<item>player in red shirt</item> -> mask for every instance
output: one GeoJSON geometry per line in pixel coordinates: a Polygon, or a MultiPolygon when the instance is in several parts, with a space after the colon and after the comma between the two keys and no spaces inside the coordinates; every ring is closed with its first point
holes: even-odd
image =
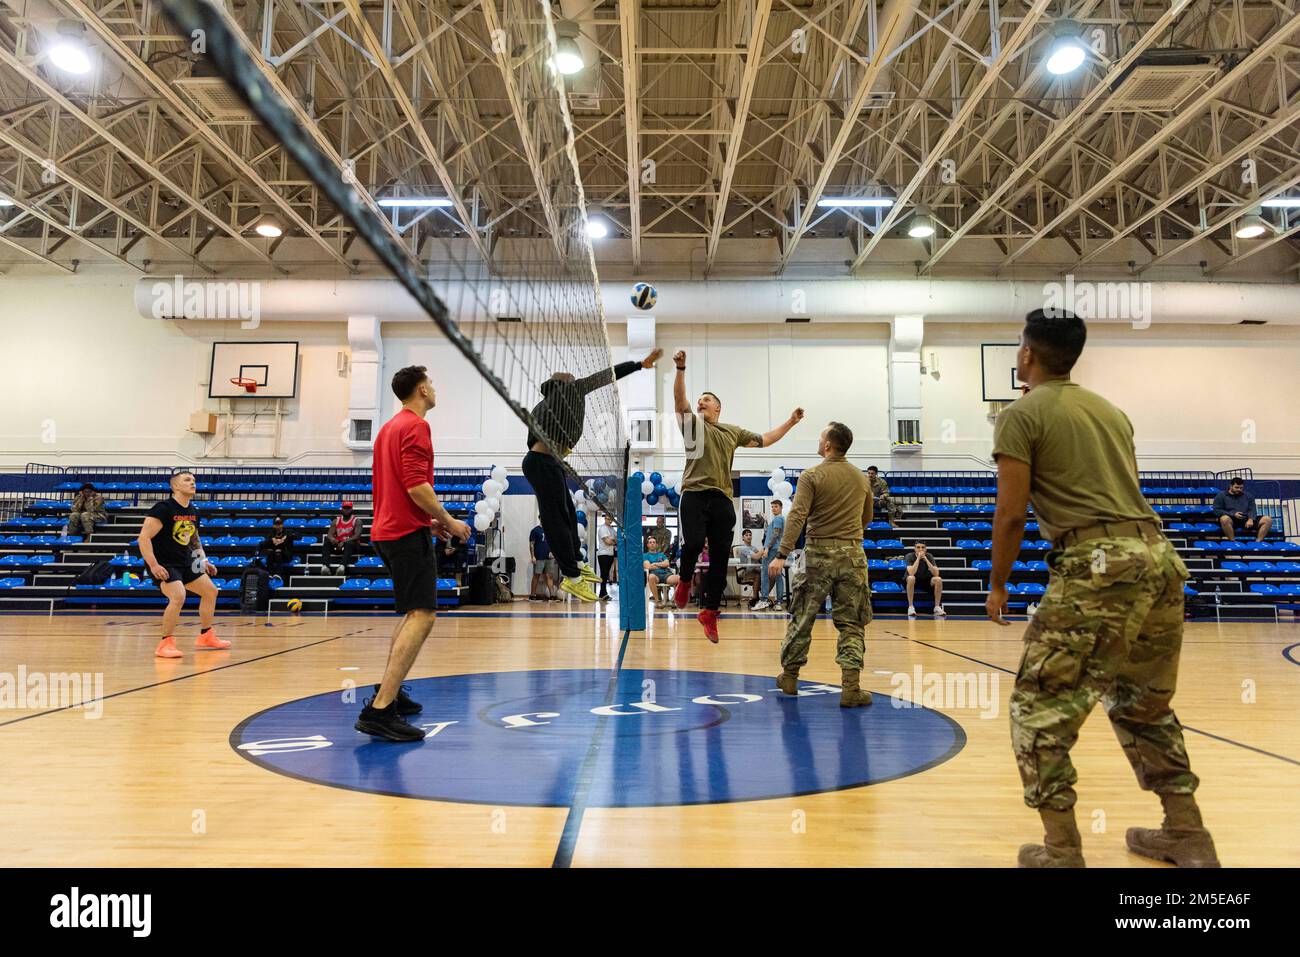
{"type": "Polygon", "coordinates": [[[423,710],[401,687],[436,620],[438,571],[433,535],[465,541],[471,536],[469,526],[448,514],[434,492],[433,451],[430,426],[424,417],[436,404],[436,393],[423,365],[401,368],[393,377],[392,388],[404,407],[379,430],[374,445],[372,472],[374,515],[370,539],[392,578],[397,613],[403,615],[392,640],[383,679],[372,698],[365,701],[355,730],[391,741],[410,742],[423,740],[424,732],[404,719],[423,710]]]}

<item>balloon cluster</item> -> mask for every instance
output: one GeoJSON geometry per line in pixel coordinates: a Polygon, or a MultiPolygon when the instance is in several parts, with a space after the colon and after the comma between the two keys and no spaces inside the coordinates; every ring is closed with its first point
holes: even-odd
{"type": "Polygon", "coordinates": [[[787,480],[783,469],[777,468],[773,470],[767,483],[769,490],[774,497],[782,502],[783,508],[783,513],[788,513],[790,506],[790,500],[794,490],[793,484],[787,480]]]}
{"type": "Polygon", "coordinates": [[[681,476],[665,478],[660,472],[653,472],[647,477],[644,472],[638,471],[631,476],[633,480],[640,483],[641,492],[649,505],[654,506],[662,499],[666,499],[673,508],[679,507],[681,491],[681,476]]]}
{"type": "Polygon", "coordinates": [[[486,531],[494,522],[501,505],[500,497],[508,487],[508,477],[506,469],[501,466],[493,466],[490,473],[490,478],[483,483],[482,488],[483,498],[474,503],[474,528],[481,532],[486,531]]]}

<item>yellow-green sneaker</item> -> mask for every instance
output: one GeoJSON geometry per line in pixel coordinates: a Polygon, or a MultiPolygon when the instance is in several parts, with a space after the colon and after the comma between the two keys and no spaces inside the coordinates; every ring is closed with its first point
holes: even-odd
{"type": "Polygon", "coordinates": [[[595,573],[590,564],[584,563],[579,566],[580,576],[583,581],[593,583],[600,583],[601,579],[599,575],[595,573]]]}
{"type": "Polygon", "coordinates": [[[585,602],[596,602],[598,597],[587,581],[581,577],[563,579],[559,589],[585,602]]]}

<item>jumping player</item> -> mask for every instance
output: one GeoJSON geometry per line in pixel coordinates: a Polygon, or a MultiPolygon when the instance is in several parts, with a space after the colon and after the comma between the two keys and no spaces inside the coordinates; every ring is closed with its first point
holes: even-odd
{"type": "Polygon", "coordinates": [[[201,631],[195,645],[199,649],[228,649],[232,642],[216,637],[213,627],[218,590],[209,577],[217,571],[202,551],[198,530],[200,522],[198,510],[191,505],[196,492],[195,476],[189,470],[181,470],[170,476],[170,497],[154,504],[146,516],[137,540],[140,552],[150,573],[168,601],[162,620],[163,636],[154,654],[159,658],[176,659],[184,657],[175,644],[174,633],[188,592],[198,595],[201,631]]]}
{"type": "Polygon", "coordinates": [[[705,546],[720,559],[711,563],[703,582],[702,609],[697,616],[710,642],[718,642],[717,616],[726,583],[728,565],[726,558],[731,552],[736,516],[732,496],[731,469],[736,447],[767,447],[784,437],[804,416],[803,408],[796,408],[788,420],[761,436],[737,426],[720,423],[721,402],[713,392],[703,392],[693,413],[686,395],[685,372],[686,352],[679,351],[673,356],[677,372],[674,385],[674,403],[686,446],[686,458],[679,512],[682,538],[679,579],[674,598],[678,609],[686,607],[697,560],[705,546]]]}
{"type": "Polygon", "coordinates": [[[652,369],[663,352],[657,349],[640,362],[623,362],[578,380],[570,373],[558,372],[540,385],[543,401],[533,408],[532,415],[542,428],[561,447],[552,449],[537,434],[530,432],[527,440],[529,449],[523,460],[522,471],[532,487],[537,500],[540,522],[562,575],[561,590],[583,601],[594,602],[599,598],[591,586],[602,581],[588,563],[580,564],[581,550],[576,513],[566,482],[562,461],[581,440],[585,417],[586,395],[640,369],[652,369]]]}

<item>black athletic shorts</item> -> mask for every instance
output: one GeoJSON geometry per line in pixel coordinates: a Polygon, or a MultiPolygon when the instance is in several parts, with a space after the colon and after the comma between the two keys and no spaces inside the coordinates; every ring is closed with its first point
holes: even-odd
{"type": "MultiPolygon", "coordinates": [[[[184,586],[190,583],[205,575],[207,571],[194,571],[192,567],[187,566],[167,565],[163,566],[168,573],[167,582],[180,581],[184,586]]],[[[165,582],[155,582],[161,586],[165,582]]]]}
{"type": "Polygon", "coordinates": [[[437,610],[437,582],[438,576],[436,552],[430,529],[420,529],[394,540],[371,542],[393,580],[396,613],[403,615],[417,609],[437,610]]]}

